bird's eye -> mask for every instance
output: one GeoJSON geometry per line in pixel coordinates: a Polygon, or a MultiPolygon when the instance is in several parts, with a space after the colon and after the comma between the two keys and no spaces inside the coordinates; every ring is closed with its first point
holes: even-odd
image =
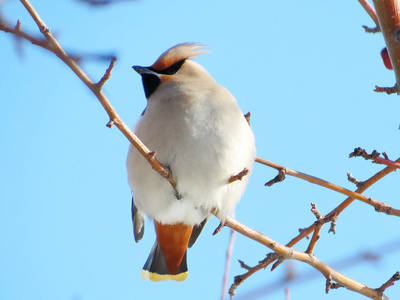
{"type": "Polygon", "coordinates": [[[175,63],[169,67],[164,70],[157,72],[159,73],[167,75],[172,75],[176,74],[181,67],[185,61],[185,59],[183,59],[175,63]]]}

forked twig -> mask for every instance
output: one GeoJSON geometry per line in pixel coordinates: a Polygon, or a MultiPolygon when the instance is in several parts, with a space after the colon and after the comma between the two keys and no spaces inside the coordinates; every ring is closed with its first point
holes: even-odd
{"type": "Polygon", "coordinates": [[[264,245],[286,259],[295,259],[307,263],[322,273],[326,278],[330,278],[348,289],[352,290],[372,299],[388,299],[385,295],[379,295],[377,290],[366,286],[336,271],[326,264],[321,261],[317,258],[306,253],[298,251],[282,245],[261,233],[255,230],[250,228],[234,219],[227,217],[225,224],[239,233],[264,245]]]}
{"type": "Polygon", "coordinates": [[[379,288],[375,289],[377,290],[379,294],[383,294],[384,291],[389,287],[393,285],[396,281],[400,280],[400,273],[398,270],[392,277],[379,288]]]}
{"type": "MultiPolygon", "coordinates": [[[[47,42],[45,48],[54,53],[69,66],[74,73],[91,89],[107,112],[110,118],[109,125],[115,124],[120,130],[148,161],[158,173],[168,180],[173,187],[176,188],[176,183],[169,169],[156,160],[155,153],[149,150],[132,132],[119,117],[103,93],[101,88],[111,75],[111,70],[116,60],[113,60],[101,80],[97,83],[93,83],[72,58],[68,56],[34,9],[28,0],[20,0],[37,24],[41,32],[46,38],[47,42]]],[[[279,259],[294,259],[305,262],[317,269],[327,278],[333,280],[351,290],[356,291],[372,299],[382,299],[382,295],[377,295],[380,291],[367,287],[337,272],[313,256],[311,257],[312,250],[307,253],[297,251],[282,245],[262,234],[228,217],[224,224],[248,237],[261,243],[274,251],[279,255],[279,259]]],[[[357,192],[352,192],[343,188],[340,192],[349,196],[360,200],[364,202],[374,204],[376,208],[383,203],[377,201],[373,199],[365,197],[357,192]]],[[[316,178],[305,174],[288,169],[292,174],[287,174],[305,179],[313,183],[316,178]]],[[[335,190],[336,186],[324,181],[318,179],[318,184],[329,188],[335,190]]],[[[22,35],[17,34],[21,32],[20,25],[17,24],[14,34],[26,38],[22,35]]],[[[271,256],[271,261],[266,262],[267,265],[278,257],[271,256]]],[[[354,200],[351,198],[347,198],[350,199],[345,206],[346,207],[354,200]]],[[[390,209],[385,212],[392,214],[396,214],[390,209]]],[[[337,209],[334,214],[338,215],[341,211],[337,209]]],[[[391,169],[388,173],[392,171],[393,167],[387,167],[391,169]]],[[[308,234],[313,231],[316,232],[315,227],[308,234]]],[[[1,25],[0,30],[5,30],[1,25]]],[[[383,299],[387,299],[384,295],[383,299]]],[[[327,218],[331,215],[327,215],[327,218]]],[[[305,234],[306,232],[300,233],[305,234]]]]}
{"type": "MultiPolygon", "coordinates": [[[[355,192],[349,190],[337,185],[313,176],[290,169],[267,160],[256,156],[256,162],[266,165],[275,169],[280,170],[285,169],[287,175],[293,176],[310,182],[311,183],[316,184],[335,191],[341,193],[350,197],[354,199],[357,199],[376,208],[386,207],[386,204],[376,200],[363,195],[357,192],[358,190],[355,192]]],[[[400,216],[400,209],[391,208],[391,209],[386,208],[383,210],[377,210],[377,211],[386,213],[391,215],[400,216]]]]}
{"type": "MultiPolygon", "coordinates": [[[[267,267],[279,257],[272,255],[268,255],[266,259],[262,261],[257,265],[251,268],[244,274],[236,276],[234,282],[231,287],[229,291],[230,295],[234,295],[237,287],[240,285],[248,278],[258,271],[263,269],[267,267]]],[[[364,184],[355,191],[360,194],[365,191],[374,184],[396,169],[388,166],[364,182],[364,184]]],[[[324,221],[330,221],[336,224],[337,217],[356,199],[349,197],[345,200],[337,207],[325,216],[324,221]]],[[[308,238],[309,235],[314,232],[316,224],[314,223],[306,228],[301,228],[299,235],[294,238],[285,245],[288,247],[292,247],[304,238],[308,238]]],[[[275,164],[271,164],[271,168],[272,167],[276,169],[282,168],[283,167],[275,164]]],[[[400,163],[400,158],[395,161],[400,163]]],[[[333,223],[330,228],[334,227],[333,223]]]]}
{"type": "MultiPolygon", "coordinates": [[[[177,184],[169,169],[158,161],[155,157],[154,153],[147,148],[121,119],[103,92],[101,88],[105,81],[109,78],[112,67],[115,62],[114,59],[111,63],[105,74],[97,85],[83,71],[74,60],[70,58],[52,34],[46,25],[28,0],[20,0],[36,23],[40,31],[47,40],[47,44],[42,43],[39,45],[56,54],[81,80],[95,95],[110,117],[110,121],[106,125],[110,127],[114,124],[146,159],[151,165],[155,171],[168,180],[175,190],[177,184]]],[[[25,35],[20,34],[18,35],[31,41],[35,41],[34,40],[25,35]]],[[[21,31],[17,29],[14,31],[21,31]]],[[[0,28],[3,29],[4,26],[0,28]]]]}

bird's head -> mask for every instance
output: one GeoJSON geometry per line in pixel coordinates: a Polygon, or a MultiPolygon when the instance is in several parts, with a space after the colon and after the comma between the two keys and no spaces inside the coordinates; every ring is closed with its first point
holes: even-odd
{"type": "Polygon", "coordinates": [[[149,67],[133,66],[133,69],[141,75],[145,94],[147,99],[163,84],[170,82],[185,82],[185,81],[210,79],[212,80],[207,71],[201,66],[193,61],[191,60],[201,54],[207,53],[204,46],[196,43],[182,43],[171,48],[166,51],[156,60],[154,64],[149,67]]]}

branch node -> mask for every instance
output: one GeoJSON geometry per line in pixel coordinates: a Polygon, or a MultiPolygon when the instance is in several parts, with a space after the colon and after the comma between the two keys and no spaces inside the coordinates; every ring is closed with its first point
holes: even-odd
{"type": "Polygon", "coordinates": [[[389,96],[389,94],[393,94],[398,92],[398,87],[397,83],[392,87],[381,87],[375,86],[375,90],[374,91],[379,93],[383,93],[386,92],[389,96]]]}
{"type": "Polygon", "coordinates": [[[333,282],[332,278],[331,277],[330,275],[327,279],[326,284],[326,293],[328,294],[331,289],[337,289],[341,287],[345,287],[342,284],[333,282]]]}
{"type": "Polygon", "coordinates": [[[114,120],[110,120],[106,125],[107,127],[111,129],[115,123],[115,121],[114,120]]]}
{"type": "Polygon", "coordinates": [[[365,183],[362,181],[357,180],[354,176],[353,178],[353,175],[349,172],[347,172],[347,176],[348,180],[349,181],[355,184],[358,188],[362,186],[365,183]]]}
{"type": "Polygon", "coordinates": [[[157,154],[156,151],[150,151],[148,154],[148,155],[150,159],[154,159],[157,154]]]}
{"type": "Polygon", "coordinates": [[[250,270],[252,268],[243,262],[244,261],[238,260],[239,264],[240,262],[240,267],[246,269],[246,270],[250,270]]]}
{"type": "Polygon", "coordinates": [[[400,29],[397,29],[393,34],[392,38],[393,38],[394,41],[398,44],[400,44],[400,29]]]}
{"type": "Polygon", "coordinates": [[[369,27],[365,25],[362,25],[362,26],[364,29],[366,33],[375,33],[380,32],[380,29],[377,27],[369,27]]]}
{"type": "Polygon", "coordinates": [[[292,259],[294,254],[294,252],[292,248],[290,248],[289,247],[288,252],[285,256],[279,255],[277,252],[276,255],[271,257],[277,259],[277,261],[275,262],[271,268],[271,271],[273,271],[283,262],[288,259],[292,259]]]}
{"type": "Polygon", "coordinates": [[[389,160],[389,158],[387,154],[385,153],[387,152],[383,152],[382,154],[386,160],[389,160]]]}
{"type": "Polygon", "coordinates": [[[116,57],[113,57],[105,73],[100,80],[96,85],[99,90],[102,89],[102,88],[107,80],[109,80],[111,76],[111,72],[114,67],[115,63],[117,59],[116,57]]]}
{"type": "Polygon", "coordinates": [[[49,28],[44,25],[40,26],[40,32],[45,35],[49,33],[50,32],[49,28]]]}
{"type": "MultiPolygon", "coordinates": [[[[349,154],[349,158],[356,157],[360,156],[367,160],[375,160],[379,157],[380,153],[375,150],[370,154],[365,151],[367,150],[360,148],[362,147],[357,147],[359,148],[355,148],[353,152],[349,154]]],[[[377,161],[376,163],[378,163],[377,161]]]]}
{"type": "MultiPolygon", "coordinates": [[[[299,228],[298,230],[300,234],[303,234],[303,232],[306,232],[308,228],[299,228]]],[[[310,239],[309,235],[307,235],[305,236],[307,240],[310,239]]]]}
{"type": "Polygon", "coordinates": [[[396,281],[400,280],[400,273],[398,270],[391,278],[380,287],[376,289],[379,294],[382,295],[385,290],[389,287],[393,285],[396,281]]]}
{"type": "Polygon", "coordinates": [[[276,183],[281,182],[285,179],[286,171],[286,170],[287,169],[284,168],[280,169],[277,176],[266,183],[263,185],[269,187],[276,183]]]}
{"type": "Polygon", "coordinates": [[[251,126],[250,121],[251,116],[251,112],[249,111],[248,113],[244,115],[244,116],[246,120],[249,125],[250,126],[251,126]]]}
{"type": "Polygon", "coordinates": [[[219,226],[215,229],[212,235],[213,235],[213,236],[217,234],[222,230],[225,225],[225,224],[226,223],[220,222],[219,226]]]}
{"type": "Polygon", "coordinates": [[[21,26],[22,22],[21,24],[20,20],[17,20],[17,24],[15,26],[15,30],[19,31],[20,33],[21,29],[21,26]]]}
{"type": "Polygon", "coordinates": [[[336,234],[336,226],[338,218],[338,217],[337,213],[333,213],[335,214],[331,214],[333,215],[328,218],[331,220],[331,225],[329,231],[328,229],[328,233],[333,232],[331,233],[336,234]]]}
{"type": "Polygon", "coordinates": [[[329,276],[326,281],[326,294],[328,294],[330,290],[333,283],[331,276],[329,276]]]}
{"type": "Polygon", "coordinates": [[[311,207],[311,212],[314,214],[317,219],[317,220],[321,220],[323,217],[321,213],[319,212],[318,208],[317,208],[315,203],[311,203],[312,209],[311,207]]]}
{"type": "Polygon", "coordinates": [[[268,265],[274,261],[280,258],[279,254],[278,254],[275,252],[271,252],[266,255],[266,258],[261,261],[259,261],[259,264],[266,265],[268,265]]]}
{"type": "Polygon", "coordinates": [[[272,271],[274,271],[280,264],[286,260],[286,258],[282,256],[279,256],[278,260],[272,265],[271,270],[272,271]]]}
{"type": "Polygon", "coordinates": [[[229,184],[239,180],[240,181],[242,180],[244,176],[246,176],[249,172],[249,170],[245,167],[244,169],[237,174],[235,175],[233,175],[229,178],[228,182],[229,184]]]}

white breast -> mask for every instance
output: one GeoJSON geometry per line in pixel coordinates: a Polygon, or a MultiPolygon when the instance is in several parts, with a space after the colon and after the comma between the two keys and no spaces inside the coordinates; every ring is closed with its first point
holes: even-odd
{"type": "Polygon", "coordinates": [[[200,88],[195,83],[190,86],[171,84],[150,97],[146,111],[135,126],[134,131],[148,148],[157,152],[157,159],[162,163],[170,168],[174,177],[178,181],[177,189],[182,198],[178,201],[170,184],[156,172],[152,168],[136,149],[130,148],[127,161],[129,182],[134,196],[136,206],[150,217],[167,224],[181,222],[191,225],[200,223],[214,206],[219,210],[219,216],[222,220],[230,210],[232,211],[245,189],[249,176],[240,181],[229,184],[227,182],[231,175],[237,174],[245,167],[251,171],[255,156],[255,144],[253,134],[234,98],[226,89],[215,84],[200,88]],[[179,89],[179,97],[173,97],[179,89]]]}

